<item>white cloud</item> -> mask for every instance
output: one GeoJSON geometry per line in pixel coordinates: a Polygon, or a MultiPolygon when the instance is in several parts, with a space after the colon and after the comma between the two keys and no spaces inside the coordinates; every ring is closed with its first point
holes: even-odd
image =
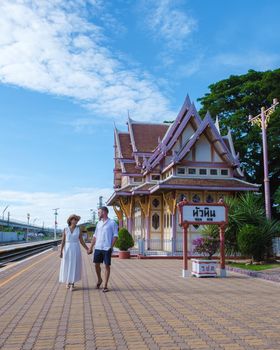
{"type": "Polygon", "coordinates": [[[260,70],[264,70],[273,69],[273,67],[278,67],[280,62],[280,55],[251,49],[249,51],[242,53],[224,53],[216,55],[212,58],[212,62],[218,67],[225,66],[233,68],[252,69],[260,70]]]}
{"type": "MultiPolygon", "coordinates": [[[[169,102],[151,76],[139,70],[128,68],[126,62],[124,62],[108,48],[108,42],[101,27],[88,20],[88,14],[100,11],[100,1],[74,0],[1,0],[0,5],[1,18],[0,25],[0,82],[12,84],[42,92],[73,98],[88,107],[99,117],[126,118],[126,113],[129,109],[132,116],[143,120],[156,119],[165,119],[174,113],[169,109],[169,102]]],[[[171,36],[172,28],[167,25],[164,30],[171,36]]],[[[187,28],[181,30],[182,35],[187,32],[187,28]]]]}
{"type": "MultiPolygon", "coordinates": [[[[60,122],[60,124],[69,126],[72,128],[74,132],[86,134],[90,135],[98,133],[100,131],[100,127],[104,127],[106,125],[111,127],[112,128],[113,127],[111,121],[108,119],[99,119],[95,118],[95,119],[87,117],[88,118],[82,118],[78,117],[71,120],[60,122]]],[[[0,177],[1,179],[1,174],[0,177]]]]}
{"type": "Polygon", "coordinates": [[[201,68],[203,61],[205,58],[205,56],[201,53],[200,53],[192,60],[191,60],[187,63],[182,65],[178,65],[178,67],[177,74],[181,77],[189,77],[197,73],[201,68]]]}
{"type": "Polygon", "coordinates": [[[143,3],[146,9],[146,23],[148,28],[156,38],[163,39],[166,44],[171,48],[181,49],[185,41],[190,34],[195,30],[197,24],[195,19],[184,11],[180,5],[182,1],[172,0],[160,0],[156,1],[150,0],[144,0],[143,3]]]}
{"type": "MultiPolygon", "coordinates": [[[[64,192],[59,193],[49,192],[29,192],[6,190],[0,190],[1,205],[0,212],[9,204],[9,208],[6,212],[9,210],[11,220],[15,219],[27,222],[27,213],[30,213],[31,217],[30,222],[32,223],[35,218],[37,218],[35,224],[41,226],[44,221],[45,227],[54,227],[54,215],[53,208],[59,208],[58,224],[61,228],[66,226],[66,222],[67,218],[70,214],[75,213],[81,216],[81,221],[88,221],[91,217],[90,209],[96,209],[99,198],[99,196],[103,196],[104,203],[112,193],[112,189],[108,188],[77,188],[68,193],[64,192]]],[[[110,207],[111,212],[110,214],[112,218],[114,214],[110,207]]]]}
{"type": "Polygon", "coordinates": [[[0,180],[4,182],[12,180],[17,180],[21,179],[19,180],[25,179],[25,177],[21,175],[18,175],[6,173],[0,173],[0,180]]]}

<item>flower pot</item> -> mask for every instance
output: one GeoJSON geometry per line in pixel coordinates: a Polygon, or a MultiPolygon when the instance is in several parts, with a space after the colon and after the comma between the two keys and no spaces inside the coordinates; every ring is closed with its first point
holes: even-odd
{"type": "Polygon", "coordinates": [[[130,259],[130,251],[119,251],[119,258],[122,259],[130,259]]]}
{"type": "Polygon", "coordinates": [[[217,275],[216,269],[217,265],[218,262],[215,260],[209,260],[195,259],[191,259],[192,263],[192,270],[191,274],[194,276],[199,277],[216,277],[217,275]]]}

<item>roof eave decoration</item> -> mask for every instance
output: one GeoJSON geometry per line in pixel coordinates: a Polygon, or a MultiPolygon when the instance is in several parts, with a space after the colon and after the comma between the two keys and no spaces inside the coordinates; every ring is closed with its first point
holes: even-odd
{"type": "Polygon", "coordinates": [[[119,136],[119,132],[117,128],[116,129],[116,125],[114,129],[115,138],[116,142],[120,157],[123,158],[121,151],[119,136]]]}
{"type": "Polygon", "coordinates": [[[132,146],[133,152],[137,152],[136,144],[135,141],[133,131],[132,125],[133,121],[129,116],[128,119],[128,128],[131,140],[131,144],[132,146]]]}
{"type": "MultiPolygon", "coordinates": [[[[153,193],[160,189],[169,189],[173,188],[182,189],[186,189],[201,190],[202,188],[208,190],[221,190],[221,187],[214,185],[203,186],[199,185],[194,185],[184,184],[186,185],[178,184],[168,184],[169,181],[173,179],[180,179],[182,178],[176,176],[172,176],[172,177],[159,182],[154,186],[150,188],[150,193],[153,193]]],[[[223,190],[238,191],[259,191],[259,189],[261,185],[259,184],[252,184],[240,179],[234,178],[226,178],[221,180],[225,181],[230,180],[228,181],[234,180],[242,184],[246,185],[247,186],[234,187],[230,186],[230,184],[223,187],[223,190]]],[[[220,180],[222,179],[217,179],[220,180]]]]}
{"type": "MultiPolygon", "coordinates": [[[[172,189],[185,190],[189,189],[190,190],[205,190],[220,191],[221,189],[221,187],[217,186],[206,186],[202,188],[201,186],[193,185],[195,186],[187,185],[171,185],[173,186],[167,185],[163,185],[159,184],[152,188],[151,187],[150,193],[152,194],[161,189],[165,189],[168,190],[172,188],[172,189]]],[[[233,191],[252,191],[256,192],[260,190],[258,188],[250,187],[232,187],[228,186],[230,187],[223,187],[223,192],[224,190],[233,191]]]]}
{"type": "Polygon", "coordinates": [[[238,172],[239,176],[244,177],[244,171],[240,168],[242,167],[237,167],[236,170],[238,172]]]}
{"type": "MultiPolygon", "coordinates": [[[[216,118],[215,125],[220,135],[222,133],[220,131],[219,118],[217,114],[216,118]]],[[[210,112],[209,113],[210,115],[210,112]]]]}
{"type": "Polygon", "coordinates": [[[206,116],[208,117],[209,125],[210,126],[211,124],[211,129],[216,135],[218,139],[221,143],[229,159],[232,163],[235,166],[239,166],[240,164],[238,159],[232,155],[230,151],[226,145],[224,141],[216,127],[209,112],[206,116]]]}
{"type": "Polygon", "coordinates": [[[172,147],[173,147],[177,140],[179,136],[182,132],[188,123],[193,116],[195,121],[196,120],[198,127],[202,124],[201,120],[195,107],[194,103],[192,103],[185,116],[182,122],[180,117],[179,119],[180,113],[174,122],[174,129],[170,129],[169,134],[167,138],[164,137],[160,145],[155,153],[157,155],[156,157],[152,156],[149,160],[149,166],[146,170],[146,173],[153,169],[161,160],[172,147]],[[177,131],[176,129],[177,126],[177,131]]]}
{"type": "Polygon", "coordinates": [[[228,140],[230,148],[230,152],[231,152],[236,162],[237,166],[237,170],[240,175],[244,176],[244,174],[240,167],[239,153],[236,153],[233,141],[231,130],[232,129],[228,128],[228,132],[226,136],[228,140]]]}

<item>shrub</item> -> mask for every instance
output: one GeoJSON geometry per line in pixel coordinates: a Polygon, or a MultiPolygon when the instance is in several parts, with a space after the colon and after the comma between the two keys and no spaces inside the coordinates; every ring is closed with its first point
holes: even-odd
{"type": "Polygon", "coordinates": [[[238,245],[239,249],[242,254],[251,256],[254,260],[259,261],[268,258],[272,255],[272,239],[277,236],[279,236],[280,229],[279,225],[279,221],[274,220],[270,220],[264,219],[262,225],[257,226],[250,224],[244,225],[239,232],[237,238],[238,245]]]}
{"type": "Polygon", "coordinates": [[[115,246],[122,251],[126,251],[134,246],[134,242],[133,238],[127,229],[123,228],[119,230],[117,242],[116,242],[115,246]]]}
{"type": "Polygon", "coordinates": [[[225,234],[225,238],[226,254],[236,254],[238,251],[237,237],[240,230],[244,225],[249,224],[257,226],[261,226],[265,218],[265,213],[262,198],[258,195],[249,192],[236,197],[229,197],[225,199],[225,201],[229,208],[229,219],[225,234]]]}
{"type": "Polygon", "coordinates": [[[218,239],[214,237],[202,237],[194,240],[193,241],[193,245],[195,246],[194,251],[196,253],[206,256],[210,259],[212,258],[212,257],[217,251],[219,247],[219,239],[218,239]]]}
{"type": "Polygon", "coordinates": [[[237,240],[239,249],[242,254],[248,256],[252,257],[254,261],[255,260],[258,261],[263,260],[266,248],[266,242],[265,236],[261,230],[259,230],[257,226],[250,224],[246,224],[248,225],[244,225],[238,233],[237,240]]]}

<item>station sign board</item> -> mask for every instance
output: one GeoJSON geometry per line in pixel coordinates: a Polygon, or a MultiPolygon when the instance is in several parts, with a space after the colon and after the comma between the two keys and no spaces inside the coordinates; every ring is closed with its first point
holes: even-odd
{"type": "Polygon", "coordinates": [[[203,225],[210,224],[215,224],[219,225],[220,224],[227,223],[228,219],[227,206],[224,205],[224,203],[207,204],[190,203],[186,203],[180,206],[180,224],[199,224],[203,225]]]}

